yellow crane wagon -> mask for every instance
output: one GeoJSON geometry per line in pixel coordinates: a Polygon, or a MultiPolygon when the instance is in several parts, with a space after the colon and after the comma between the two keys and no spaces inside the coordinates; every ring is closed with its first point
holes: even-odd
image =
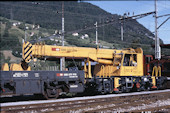
{"type": "Polygon", "coordinates": [[[161,69],[154,68],[152,76],[145,70],[144,66],[145,62],[148,62],[150,56],[143,56],[143,52],[141,48],[133,49],[131,48],[119,50],[115,49],[90,48],[86,47],[68,47],[62,46],[46,45],[42,43],[31,44],[30,42],[23,42],[22,53],[23,61],[19,64],[13,64],[9,67],[7,63],[2,66],[2,71],[0,71],[0,91],[1,95],[6,94],[15,94],[19,95],[28,94],[42,94],[46,98],[56,98],[60,95],[64,93],[84,93],[93,94],[100,93],[104,94],[107,93],[111,93],[128,92],[132,90],[138,90],[136,91],[144,90],[161,88],[166,81],[166,79],[161,76],[161,69]],[[31,70],[30,66],[28,66],[28,63],[35,58],[42,60],[50,60],[57,61],[60,57],[64,57],[74,59],[83,59],[84,61],[83,70],[78,70],[56,71],[37,71],[31,70]],[[91,63],[95,61],[95,64],[92,68],[91,63]],[[145,71],[147,75],[144,74],[145,71]],[[159,71],[159,76],[157,75],[159,71]]]}
{"type": "Polygon", "coordinates": [[[93,90],[97,90],[97,92],[109,93],[112,92],[127,92],[133,89],[142,90],[148,89],[157,87],[156,86],[156,81],[155,77],[148,76],[144,76],[143,59],[143,52],[141,48],[133,49],[131,48],[119,50],[115,49],[108,49],[80,47],[66,47],[60,46],[46,45],[42,43],[37,43],[33,45],[29,42],[25,42],[23,45],[23,59],[28,63],[31,59],[36,58],[42,59],[59,58],[63,57],[76,59],[80,58],[81,59],[85,59],[84,65],[85,81],[87,85],[88,83],[88,87],[97,87],[93,90]],[[91,62],[96,62],[93,73],[92,74],[91,67],[91,62]]]}

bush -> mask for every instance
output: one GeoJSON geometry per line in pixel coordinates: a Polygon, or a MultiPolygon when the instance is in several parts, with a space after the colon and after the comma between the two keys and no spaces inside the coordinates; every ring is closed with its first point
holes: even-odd
{"type": "Polygon", "coordinates": [[[17,27],[20,29],[25,31],[25,25],[26,24],[22,23],[17,27]]]}

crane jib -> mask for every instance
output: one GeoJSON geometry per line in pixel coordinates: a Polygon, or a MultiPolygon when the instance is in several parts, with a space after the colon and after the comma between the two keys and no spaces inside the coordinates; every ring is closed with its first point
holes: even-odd
{"type": "Polygon", "coordinates": [[[31,55],[32,51],[24,58],[26,59],[31,55]]]}
{"type": "Polygon", "coordinates": [[[60,48],[52,48],[52,51],[60,51],[60,48]]]}
{"type": "MultiPolygon", "coordinates": [[[[30,47],[25,53],[24,51],[24,55],[25,55],[29,52],[32,47],[31,45],[30,47]]],[[[24,47],[24,49],[25,49],[25,48],[24,47]]]]}
{"type": "Polygon", "coordinates": [[[23,49],[25,50],[30,44],[30,43],[23,49]]]}

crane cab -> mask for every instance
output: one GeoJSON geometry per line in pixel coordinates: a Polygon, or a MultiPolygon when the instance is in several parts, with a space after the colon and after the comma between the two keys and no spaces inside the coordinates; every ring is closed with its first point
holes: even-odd
{"type": "Polygon", "coordinates": [[[127,49],[129,50],[124,50],[116,52],[115,50],[115,53],[113,55],[113,63],[111,64],[104,64],[98,63],[95,67],[94,71],[94,75],[98,77],[103,77],[120,76],[118,77],[123,76],[143,76],[143,53],[142,49],[136,49],[138,50],[131,49],[127,49]]]}

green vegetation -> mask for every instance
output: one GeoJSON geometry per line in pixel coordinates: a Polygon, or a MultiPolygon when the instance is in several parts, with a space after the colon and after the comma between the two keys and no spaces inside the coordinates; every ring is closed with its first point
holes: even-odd
{"type": "MultiPolygon", "coordinates": [[[[121,16],[116,14],[111,14],[101,9],[100,8],[89,3],[83,2],[72,1],[70,2],[64,2],[64,9],[65,29],[66,33],[70,31],[72,31],[85,28],[91,26],[93,26],[97,20],[98,24],[102,24],[106,23],[112,19],[114,20],[114,23],[106,26],[104,28],[102,27],[98,28],[98,35],[100,40],[102,40],[113,43],[112,42],[113,40],[120,41],[120,24],[118,20],[121,16]]],[[[8,14],[13,14],[13,19],[16,20],[25,22],[18,27],[23,30],[24,30],[24,23],[32,24],[37,24],[41,26],[43,28],[50,29],[54,32],[56,30],[61,30],[61,26],[62,6],[62,2],[60,1],[44,2],[28,2],[24,1],[26,2],[0,2],[1,8],[5,10],[1,10],[0,15],[9,19],[12,17],[8,14]]],[[[125,21],[124,28],[124,38],[126,42],[130,42],[130,43],[137,38],[141,39],[140,40],[140,43],[145,44],[150,44],[154,41],[145,35],[154,36],[150,31],[140,24],[135,20],[128,20],[130,21],[125,21]],[[143,39],[145,39],[146,37],[147,41],[143,39]]],[[[87,30],[82,32],[82,34],[86,34],[85,33],[89,34],[90,38],[95,38],[95,29],[90,29],[92,30],[87,30]]],[[[52,33],[51,31],[50,34],[52,33]]]]}
{"type": "Polygon", "coordinates": [[[72,45],[83,47],[95,47],[97,46],[92,43],[93,41],[94,40],[85,39],[81,39],[77,37],[71,36],[70,37],[66,37],[67,42],[72,45]]]}
{"type": "Polygon", "coordinates": [[[11,58],[9,56],[6,60],[5,57],[0,51],[0,70],[1,68],[4,63],[8,63],[10,66],[10,60],[11,58]]]}
{"type": "MultiPolygon", "coordinates": [[[[68,33],[68,32],[77,30],[81,29],[85,29],[87,27],[93,26],[96,21],[98,22],[98,25],[103,24],[107,24],[111,19],[114,20],[113,24],[107,25],[103,27],[98,27],[98,38],[100,42],[99,47],[112,48],[120,49],[132,47],[133,48],[142,47],[144,51],[144,54],[154,54],[154,48],[151,47],[152,44],[154,44],[154,39],[150,38],[155,36],[147,29],[143,25],[139,24],[136,20],[131,20],[125,21],[124,26],[124,41],[121,41],[120,30],[120,24],[118,20],[121,16],[116,14],[111,14],[101,9],[100,8],[89,3],[83,2],[72,1],[70,2],[64,2],[64,9],[65,31],[65,45],[68,46],[96,47],[95,42],[95,29],[85,30],[79,32],[79,36],[75,37],[68,33]],[[89,38],[81,39],[80,37],[85,34],[88,34],[89,38]]],[[[25,33],[28,41],[44,39],[43,42],[50,45],[61,45],[61,39],[54,35],[55,31],[61,31],[62,5],[62,1],[31,2],[27,1],[21,2],[0,2],[1,9],[0,12],[1,30],[0,34],[1,38],[0,45],[0,50],[12,50],[13,55],[21,58],[22,46],[22,40],[25,39],[25,33]],[[18,21],[20,24],[16,26],[13,26],[13,23],[17,23],[18,21]],[[50,36],[54,36],[52,39],[48,38],[50,36]],[[40,26],[39,28],[36,26],[40,26]]],[[[162,53],[166,55],[170,53],[168,49],[162,49],[162,53]]]]}

